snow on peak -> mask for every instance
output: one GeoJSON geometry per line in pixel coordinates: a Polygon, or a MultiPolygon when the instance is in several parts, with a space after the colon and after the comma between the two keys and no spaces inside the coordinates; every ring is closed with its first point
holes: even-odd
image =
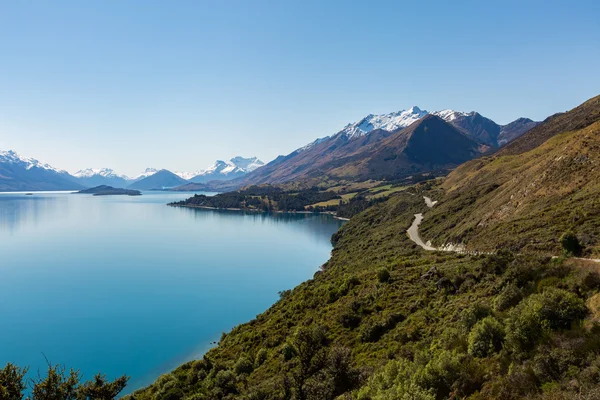
{"type": "Polygon", "coordinates": [[[409,109],[387,114],[377,115],[370,114],[356,123],[349,124],[340,132],[351,138],[363,136],[376,129],[382,129],[388,131],[394,131],[400,128],[407,127],[429,113],[425,110],[421,110],[418,106],[414,106],[409,109]]]}
{"type": "Polygon", "coordinates": [[[133,179],[136,180],[142,179],[155,174],[158,170],[154,168],[146,168],[142,173],[134,177],[133,179]]]}
{"type": "Polygon", "coordinates": [[[298,152],[302,152],[310,149],[316,145],[325,141],[329,139],[330,137],[331,136],[327,136],[325,137],[316,139],[316,140],[302,147],[297,150],[298,152]]]}
{"type": "Polygon", "coordinates": [[[234,164],[239,168],[246,172],[250,172],[266,164],[256,157],[245,158],[240,156],[236,156],[229,161],[234,164]]]}
{"type": "Polygon", "coordinates": [[[449,109],[445,109],[445,110],[438,111],[431,113],[434,115],[438,116],[448,122],[450,122],[460,117],[464,117],[469,115],[469,113],[462,112],[449,109]]]}
{"type": "Polygon", "coordinates": [[[16,164],[21,166],[28,170],[34,168],[38,168],[47,170],[66,175],[67,171],[56,168],[49,165],[50,164],[43,163],[35,159],[21,156],[15,152],[11,150],[6,151],[0,150],[0,163],[7,163],[16,164]]]}
{"type": "Polygon", "coordinates": [[[192,179],[194,177],[199,175],[201,171],[188,172],[180,171],[174,171],[173,173],[183,179],[188,180],[192,179]]]}
{"type": "Polygon", "coordinates": [[[234,173],[248,173],[264,165],[264,163],[256,157],[246,158],[239,156],[237,156],[228,161],[217,160],[209,167],[194,174],[194,176],[212,175],[217,174],[228,175],[234,173]]]}
{"type": "Polygon", "coordinates": [[[97,175],[102,176],[108,178],[121,178],[126,180],[130,179],[127,176],[118,174],[113,170],[109,168],[86,168],[88,169],[80,170],[72,175],[79,178],[89,178],[97,175]]]}

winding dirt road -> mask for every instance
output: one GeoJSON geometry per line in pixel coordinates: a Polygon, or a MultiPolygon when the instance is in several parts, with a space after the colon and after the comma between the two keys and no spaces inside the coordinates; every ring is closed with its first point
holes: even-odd
{"type": "Polygon", "coordinates": [[[418,228],[423,219],[423,213],[419,213],[414,215],[415,219],[410,227],[407,231],[407,233],[410,239],[411,240],[425,250],[432,251],[437,250],[437,249],[424,243],[420,237],[418,232],[418,228]]]}
{"type": "MultiPolygon", "coordinates": [[[[407,231],[406,231],[408,235],[410,240],[425,250],[430,251],[456,251],[449,248],[436,248],[429,245],[422,240],[418,232],[419,226],[424,218],[422,213],[417,213],[419,214],[414,214],[415,219],[407,231]]],[[[436,205],[439,201],[432,201],[429,197],[423,196],[425,202],[427,207],[431,208],[436,205]]],[[[574,259],[590,261],[597,263],[600,263],[600,259],[580,258],[576,258],[574,259]]],[[[557,258],[559,256],[553,256],[553,258],[557,258]]],[[[491,254],[490,252],[485,254],[491,254]]]]}
{"type": "MultiPolygon", "coordinates": [[[[420,237],[418,232],[418,228],[421,223],[423,219],[423,213],[419,213],[414,215],[415,219],[410,227],[407,231],[407,233],[410,239],[411,240],[425,250],[432,251],[438,250],[434,247],[430,246],[423,242],[423,241],[420,237]]],[[[423,196],[426,204],[431,209],[438,201],[432,201],[429,197],[423,196]]]]}

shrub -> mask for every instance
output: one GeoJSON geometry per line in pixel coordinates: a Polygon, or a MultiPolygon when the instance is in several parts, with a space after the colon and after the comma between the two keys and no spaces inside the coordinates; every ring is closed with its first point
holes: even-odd
{"type": "Polygon", "coordinates": [[[545,382],[560,381],[564,373],[568,371],[569,367],[577,362],[577,357],[571,349],[562,349],[558,348],[552,349],[548,348],[544,348],[535,355],[533,362],[533,370],[540,382],[545,382]]]}
{"type": "Polygon", "coordinates": [[[587,309],[583,301],[571,293],[561,289],[547,288],[543,293],[531,295],[512,309],[507,320],[507,343],[513,352],[521,352],[531,350],[546,330],[569,329],[573,323],[584,318],[587,313],[587,309]]]}
{"type": "Polygon", "coordinates": [[[509,284],[504,287],[502,291],[498,294],[494,300],[494,306],[495,310],[499,311],[503,311],[508,309],[518,304],[521,300],[523,296],[521,290],[514,284],[509,284]]]}
{"type": "Polygon", "coordinates": [[[234,371],[237,375],[246,374],[250,374],[253,370],[253,364],[248,357],[244,356],[243,356],[238,359],[238,360],[234,366],[234,371]]]}
{"type": "Polygon", "coordinates": [[[481,304],[474,304],[474,305],[462,311],[461,316],[461,322],[463,326],[468,333],[472,328],[478,321],[487,316],[490,315],[491,311],[489,307],[481,304]]]}
{"type": "Polygon", "coordinates": [[[487,256],[481,263],[481,269],[487,273],[499,275],[503,274],[507,267],[515,258],[512,252],[505,250],[501,250],[495,254],[487,256]]]}
{"type": "Polygon", "coordinates": [[[419,386],[423,388],[433,390],[436,398],[441,399],[448,398],[450,393],[458,380],[468,379],[468,377],[464,377],[462,373],[468,373],[465,367],[466,362],[464,354],[444,350],[432,356],[433,357],[421,371],[417,371],[416,377],[416,381],[419,386]]]}
{"type": "Polygon", "coordinates": [[[285,361],[289,361],[290,360],[297,354],[295,348],[291,344],[287,343],[283,346],[281,352],[285,361]]]}
{"type": "Polygon", "coordinates": [[[215,375],[214,379],[214,383],[215,387],[219,388],[224,394],[231,393],[236,393],[235,377],[233,372],[229,370],[221,370],[215,375]]]}
{"type": "Polygon", "coordinates": [[[344,295],[348,294],[349,291],[360,284],[360,283],[359,279],[355,276],[353,275],[346,278],[340,289],[340,294],[344,295]]]}
{"type": "Polygon", "coordinates": [[[21,399],[23,396],[23,392],[27,386],[24,378],[28,370],[27,367],[23,369],[12,364],[8,363],[3,369],[0,369],[0,399],[13,400],[21,399]]]}
{"type": "Polygon", "coordinates": [[[557,277],[556,276],[552,276],[543,279],[538,282],[537,286],[537,290],[540,294],[542,292],[547,288],[556,287],[560,284],[561,280],[557,277]]]}
{"type": "Polygon", "coordinates": [[[255,360],[254,366],[255,364],[255,368],[257,368],[263,364],[266,361],[267,357],[268,354],[266,349],[262,348],[256,353],[255,360]]]}
{"type": "Polygon", "coordinates": [[[473,356],[478,357],[485,357],[490,354],[500,351],[502,347],[504,339],[504,331],[502,326],[495,318],[488,316],[475,324],[468,337],[468,353],[473,356]]]}
{"type": "Polygon", "coordinates": [[[385,268],[381,268],[377,271],[377,275],[379,282],[383,283],[387,283],[390,279],[390,275],[389,271],[385,268]]]}
{"type": "Polygon", "coordinates": [[[560,238],[560,242],[564,252],[568,255],[579,255],[581,252],[581,245],[578,238],[573,231],[566,231],[560,238]]]}
{"type": "Polygon", "coordinates": [[[353,329],[351,328],[355,328],[359,326],[361,321],[361,317],[355,312],[351,310],[348,310],[340,315],[339,320],[343,327],[353,329]]]}
{"type": "Polygon", "coordinates": [[[397,323],[405,319],[405,317],[401,314],[389,314],[383,321],[379,321],[371,322],[362,326],[360,333],[360,340],[363,342],[375,342],[379,340],[384,334],[395,327],[397,323]]]}
{"type": "Polygon", "coordinates": [[[371,377],[366,384],[358,393],[358,400],[410,399],[413,400],[433,400],[436,398],[431,390],[427,390],[418,385],[415,381],[415,377],[419,367],[412,362],[405,359],[401,359],[396,361],[391,361],[379,372],[371,377]]]}

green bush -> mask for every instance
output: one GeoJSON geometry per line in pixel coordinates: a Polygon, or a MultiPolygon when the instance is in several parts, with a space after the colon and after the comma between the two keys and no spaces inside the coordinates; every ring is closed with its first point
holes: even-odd
{"type": "Polygon", "coordinates": [[[297,355],[296,350],[291,344],[287,343],[283,345],[281,352],[285,361],[288,361],[297,355]]]}
{"type": "Polygon", "coordinates": [[[390,275],[389,271],[385,268],[381,268],[377,271],[377,275],[379,282],[383,283],[387,283],[390,279],[390,275]]]}
{"type": "Polygon", "coordinates": [[[574,294],[561,289],[548,288],[542,293],[531,295],[512,309],[507,320],[507,343],[513,352],[522,352],[531,350],[546,331],[550,330],[567,329],[575,322],[584,318],[587,313],[587,309],[584,302],[574,294]]]}
{"type": "Polygon", "coordinates": [[[573,231],[566,231],[560,238],[560,242],[564,252],[568,255],[579,255],[582,249],[579,240],[573,231]]]}
{"type": "Polygon", "coordinates": [[[234,371],[237,375],[246,374],[250,374],[253,370],[253,364],[248,357],[244,356],[243,356],[238,359],[238,360],[234,366],[234,371]]]}
{"type": "Polygon", "coordinates": [[[537,287],[537,292],[542,293],[547,288],[551,288],[556,287],[560,284],[561,280],[561,279],[555,276],[551,276],[543,279],[538,282],[537,287]]]}
{"type": "Polygon", "coordinates": [[[462,311],[461,316],[461,323],[468,333],[476,323],[487,316],[490,315],[491,311],[489,307],[485,305],[477,303],[466,309],[462,311]]]}
{"type": "Polygon", "coordinates": [[[488,316],[475,324],[468,337],[468,353],[473,356],[478,357],[485,357],[502,349],[505,334],[502,325],[495,318],[488,316]]]}
{"type": "Polygon", "coordinates": [[[357,327],[359,326],[361,321],[361,317],[355,312],[352,310],[346,310],[348,311],[342,313],[339,318],[340,323],[343,327],[352,329],[357,327]]]}
{"type": "Polygon", "coordinates": [[[401,314],[391,314],[386,317],[382,320],[378,321],[372,321],[362,326],[360,332],[360,340],[363,342],[375,342],[379,340],[384,334],[395,327],[397,323],[402,321],[406,318],[401,314]]]}
{"type": "Polygon", "coordinates": [[[496,311],[503,311],[508,309],[518,304],[521,300],[523,296],[522,295],[521,289],[518,288],[516,284],[513,283],[505,286],[501,292],[495,297],[494,302],[494,307],[496,311]]]}
{"type": "Polygon", "coordinates": [[[364,387],[360,389],[357,396],[358,400],[384,400],[399,399],[422,400],[436,400],[432,390],[427,390],[418,385],[415,381],[416,374],[419,368],[416,364],[405,359],[401,359],[396,361],[391,361],[378,373],[372,376],[364,387]]]}
{"type": "Polygon", "coordinates": [[[23,391],[26,389],[27,385],[24,378],[28,370],[27,368],[21,368],[10,363],[9,363],[2,369],[0,369],[0,399],[5,400],[20,400],[23,396],[23,391]]]}
{"type": "Polygon", "coordinates": [[[261,348],[257,353],[255,357],[255,360],[254,364],[255,368],[257,368],[263,364],[266,360],[268,355],[267,350],[263,348],[261,348]]]}

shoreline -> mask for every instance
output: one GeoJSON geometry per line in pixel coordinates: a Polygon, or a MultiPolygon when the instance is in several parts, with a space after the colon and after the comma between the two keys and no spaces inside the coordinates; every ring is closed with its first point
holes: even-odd
{"type": "Polygon", "coordinates": [[[333,212],[327,211],[320,212],[308,211],[279,211],[281,210],[274,211],[270,211],[266,212],[262,210],[256,209],[229,208],[221,208],[205,206],[175,204],[169,203],[168,206],[175,207],[192,208],[212,210],[229,211],[239,211],[255,213],[275,213],[306,214],[322,214],[331,215],[335,219],[343,221],[349,221],[349,218],[339,217],[333,212]]]}

